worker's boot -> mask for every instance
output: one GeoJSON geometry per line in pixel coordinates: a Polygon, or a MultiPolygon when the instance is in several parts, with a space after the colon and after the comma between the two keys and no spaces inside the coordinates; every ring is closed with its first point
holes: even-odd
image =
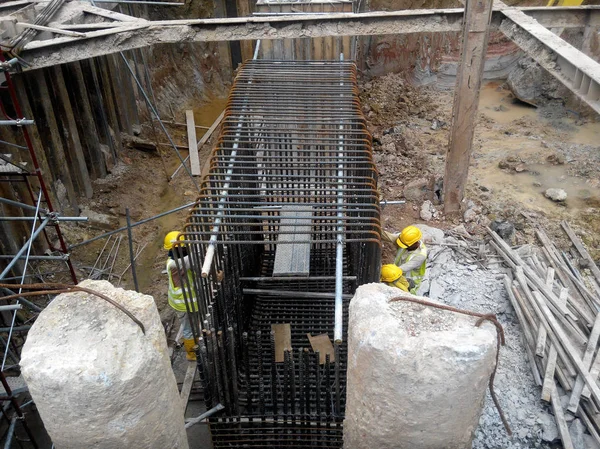
{"type": "Polygon", "coordinates": [[[196,344],[193,338],[191,339],[184,339],[183,342],[184,347],[186,351],[186,356],[187,360],[194,361],[196,360],[196,356],[195,349],[196,344]]]}

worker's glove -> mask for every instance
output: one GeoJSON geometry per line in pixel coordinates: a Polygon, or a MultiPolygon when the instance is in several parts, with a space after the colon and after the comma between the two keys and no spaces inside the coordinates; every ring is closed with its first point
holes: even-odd
{"type": "Polygon", "coordinates": [[[412,279],[408,278],[407,279],[409,286],[409,290],[412,290],[416,285],[414,281],[412,279]]]}

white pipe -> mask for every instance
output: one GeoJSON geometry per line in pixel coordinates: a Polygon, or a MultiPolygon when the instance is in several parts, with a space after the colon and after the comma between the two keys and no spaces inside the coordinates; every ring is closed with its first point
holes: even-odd
{"type": "MultiPolygon", "coordinates": [[[[336,252],[336,273],[335,288],[334,343],[342,343],[343,327],[343,297],[342,293],[343,285],[343,236],[344,226],[342,206],[343,204],[343,183],[344,167],[343,162],[338,163],[338,170],[337,174],[338,178],[338,218],[336,252]]],[[[341,132],[339,136],[340,141],[340,145],[338,149],[338,156],[341,161],[344,155],[343,150],[343,135],[341,132]]],[[[339,125],[340,132],[344,128],[343,123],[339,125]]],[[[340,56],[340,60],[343,61],[343,52],[340,56]]],[[[340,87],[344,84],[342,80],[340,87]]],[[[343,93],[339,95],[343,98],[343,93]]]]}
{"type": "MultiPolygon", "coordinates": [[[[229,160],[227,172],[226,171],[225,183],[220,193],[221,195],[218,206],[217,217],[215,218],[212,230],[212,234],[210,238],[202,267],[201,276],[204,278],[208,277],[214,258],[216,244],[218,237],[218,232],[222,219],[225,204],[227,197],[236,156],[239,145],[239,139],[241,136],[241,129],[244,116],[242,115],[237,125],[238,130],[236,133],[234,142],[229,160]]],[[[260,45],[260,41],[258,39],[253,59],[257,58],[258,52],[260,45]]],[[[253,82],[248,81],[248,85],[253,82]]]]}

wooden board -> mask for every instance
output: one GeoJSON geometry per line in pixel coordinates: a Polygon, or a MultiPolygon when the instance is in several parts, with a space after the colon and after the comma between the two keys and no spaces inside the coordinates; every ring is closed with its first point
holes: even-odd
{"type": "Polygon", "coordinates": [[[327,334],[323,334],[319,335],[313,337],[309,332],[307,336],[310,342],[312,348],[314,352],[319,352],[319,363],[324,365],[326,357],[326,353],[330,355],[330,361],[335,363],[335,355],[333,346],[329,337],[327,334]]]}
{"type": "Polygon", "coordinates": [[[283,324],[272,324],[271,327],[272,330],[275,334],[275,361],[278,363],[284,362],[284,350],[292,350],[291,335],[291,328],[289,323],[285,323],[283,324]]]}
{"type": "Polygon", "coordinates": [[[196,374],[197,366],[197,361],[188,361],[188,364],[184,380],[180,394],[183,409],[185,413],[194,380],[196,374]]]}
{"type": "Polygon", "coordinates": [[[199,157],[197,144],[195,123],[194,118],[194,114],[192,110],[185,110],[186,118],[187,130],[188,144],[190,160],[190,168],[192,175],[197,176],[201,174],[200,162],[199,157]]]}

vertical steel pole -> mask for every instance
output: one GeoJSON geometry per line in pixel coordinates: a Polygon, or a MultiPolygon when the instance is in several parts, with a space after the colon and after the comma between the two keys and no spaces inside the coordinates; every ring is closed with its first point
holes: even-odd
{"type": "Polygon", "coordinates": [[[128,207],[126,209],[126,216],[128,239],[130,260],[132,275],[136,292],[139,292],[139,288],[136,271],[136,265],[135,256],[133,251],[133,247],[132,230],[130,216],[128,207]]]}

